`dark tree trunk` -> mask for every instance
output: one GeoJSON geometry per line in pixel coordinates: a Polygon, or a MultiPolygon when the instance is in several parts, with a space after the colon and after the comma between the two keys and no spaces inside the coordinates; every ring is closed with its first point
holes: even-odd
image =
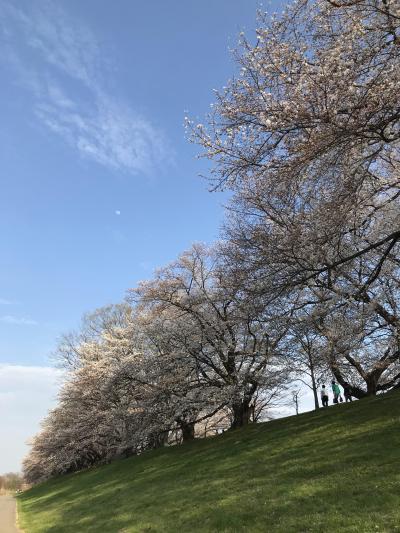
{"type": "Polygon", "coordinates": [[[233,404],[232,408],[233,416],[233,420],[231,425],[231,429],[242,427],[246,425],[250,422],[251,413],[250,400],[244,400],[233,404]]]}
{"type": "Polygon", "coordinates": [[[182,442],[188,442],[194,440],[195,436],[195,425],[194,423],[180,422],[180,428],[182,432],[182,442]]]}
{"type": "Polygon", "coordinates": [[[152,447],[154,448],[158,448],[162,447],[166,445],[168,441],[168,436],[169,432],[167,431],[162,432],[162,433],[154,435],[152,439],[152,447]]]}
{"type": "Polygon", "coordinates": [[[306,351],[308,359],[308,366],[310,371],[310,375],[312,384],[312,388],[314,399],[315,410],[319,409],[319,403],[317,386],[315,376],[315,367],[313,358],[312,351],[309,341],[307,339],[307,351],[306,351]]]}
{"type": "Polygon", "coordinates": [[[366,379],[367,389],[367,396],[376,395],[377,391],[377,380],[375,374],[370,374],[372,375],[369,375],[367,381],[366,379]]]}
{"type": "Polygon", "coordinates": [[[313,384],[313,392],[314,400],[315,410],[319,409],[320,405],[319,404],[318,392],[315,384],[313,384]]]}
{"type": "Polygon", "coordinates": [[[314,367],[313,361],[311,356],[309,356],[309,363],[311,379],[312,383],[312,387],[314,399],[315,409],[319,409],[319,403],[317,386],[315,378],[314,367]]]}
{"type": "Polygon", "coordinates": [[[121,456],[126,458],[130,457],[134,455],[136,455],[137,451],[138,450],[134,447],[130,446],[126,448],[125,448],[121,454],[121,456]]]}
{"type": "Polygon", "coordinates": [[[346,381],[343,377],[340,371],[336,365],[329,365],[331,366],[331,370],[337,381],[343,388],[347,386],[348,387],[350,388],[352,392],[352,396],[358,399],[359,399],[363,398],[367,396],[367,393],[362,389],[360,387],[354,386],[346,381]]]}

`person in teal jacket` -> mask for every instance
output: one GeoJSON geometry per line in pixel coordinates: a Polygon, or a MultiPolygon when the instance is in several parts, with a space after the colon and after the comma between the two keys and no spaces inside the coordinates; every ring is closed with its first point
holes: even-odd
{"type": "Polygon", "coordinates": [[[333,380],[332,381],[332,390],[334,398],[333,401],[337,404],[339,400],[341,393],[340,389],[337,383],[333,380]]]}

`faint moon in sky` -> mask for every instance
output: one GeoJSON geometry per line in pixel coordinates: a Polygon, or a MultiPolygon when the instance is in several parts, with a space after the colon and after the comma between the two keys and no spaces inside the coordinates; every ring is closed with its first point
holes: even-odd
{"type": "Polygon", "coordinates": [[[121,213],[121,211],[120,210],[116,210],[115,213],[116,215],[120,215],[121,213]]]}

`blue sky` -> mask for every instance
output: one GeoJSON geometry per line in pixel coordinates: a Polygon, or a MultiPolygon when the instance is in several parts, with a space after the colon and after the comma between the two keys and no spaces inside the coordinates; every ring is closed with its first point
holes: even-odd
{"type": "MultiPolygon", "coordinates": [[[[16,396],[33,394],[29,378],[43,393],[32,420],[39,419],[54,399],[56,387],[49,373],[49,356],[60,334],[78,326],[82,313],[124,298],[126,290],[152,274],[153,269],[170,261],[194,241],[213,241],[218,235],[225,197],[207,192],[207,183],[197,176],[207,170],[205,162],[194,158],[199,149],[187,143],[183,126],[185,113],[202,121],[214,98],[213,89],[221,88],[237,70],[228,49],[235,47],[240,30],[251,36],[254,30],[258,0],[157,0],[149,3],[137,0],[47,0],[0,0],[0,162],[1,197],[0,328],[0,382],[0,409],[14,409],[16,396]]],[[[14,469],[22,452],[19,447],[7,464],[14,469]]],[[[10,449],[16,448],[10,436],[10,449]]],[[[31,423],[29,435],[37,422],[31,423]]]]}
{"type": "Polygon", "coordinates": [[[147,2],[124,0],[113,3],[104,0],[24,1],[0,0],[1,12],[0,97],[1,211],[0,316],[0,362],[45,365],[60,333],[76,326],[83,312],[122,299],[126,290],[139,280],[150,276],[153,269],[171,260],[193,241],[211,241],[218,235],[218,227],[223,216],[223,195],[209,193],[205,182],[197,176],[205,169],[205,162],[194,159],[198,149],[186,142],[183,124],[185,110],[193,117],[203,118],[214,98],[213,89],[222,87],[235,70],[228,48],[234,48],[240,30],[254,31],[257,2],[252,0],[162,1],[147,2]]]}

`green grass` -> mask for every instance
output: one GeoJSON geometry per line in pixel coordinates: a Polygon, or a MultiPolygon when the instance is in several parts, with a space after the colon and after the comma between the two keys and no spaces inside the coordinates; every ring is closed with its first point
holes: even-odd
{"type": "Polygon", "coordinates": [[[396,392],[375,398],[257,425],[179,447],[165,448],[84,472],[62,477],[33,488],[18,497],[20,522],[25,533],[48,532],[58,533],[167,532],[316,532],[343,533],[400,532],[400,394],[396,392]]]}

